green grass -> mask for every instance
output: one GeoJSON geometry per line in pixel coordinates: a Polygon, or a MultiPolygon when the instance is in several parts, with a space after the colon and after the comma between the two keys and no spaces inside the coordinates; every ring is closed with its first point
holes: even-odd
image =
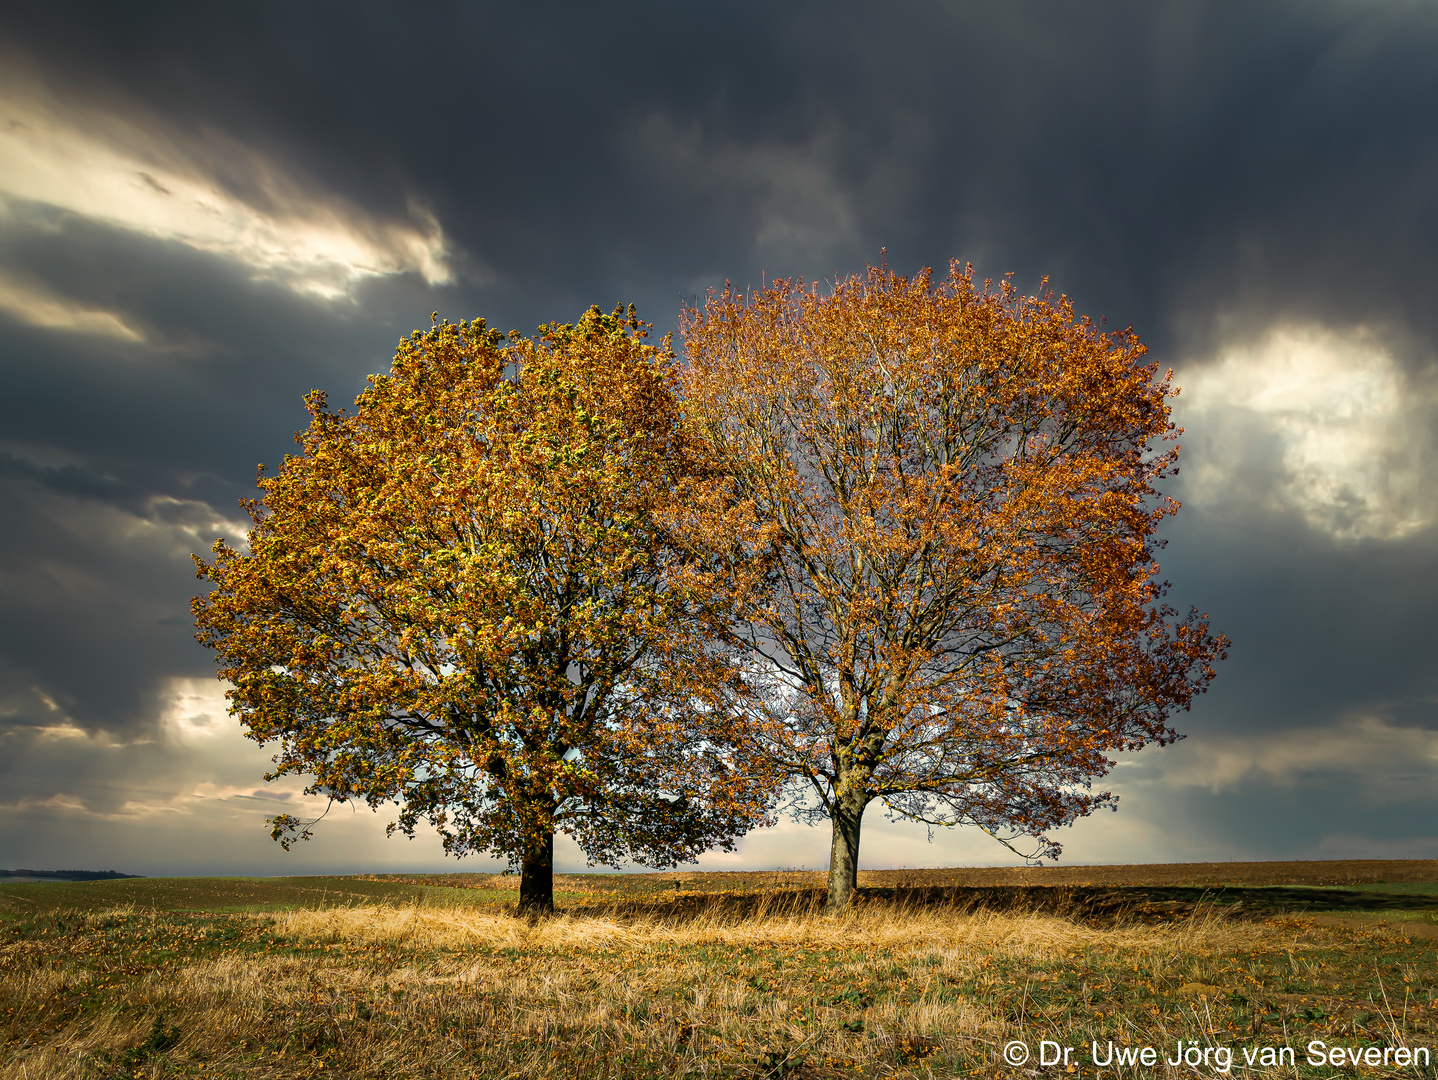
{"type": "Polygon", "coordinates": [[[1400,883],[1375,883],[1333,887],[1345,890],[1401,895],[1433,896],[1438,899],[1438,883],[1429,882],[1425,883],[1402,882],[1400,883]]]}
{"type": "MultiPolygon", "coordinates": [[[[354,877],[213,877],[205,878],[135,878],[82,882],[0,883],[0,920],[57,911],[101,911],[126,905],[145,909],[218,913],[268,912],[307,908],[352,906],[358,904],[462,904],[491,905],[514,904],[515,891],[422,885],[354,877]]],[[[561,904],[578,902],[580,894],[558,893],[555,900],[561,904]]]]}

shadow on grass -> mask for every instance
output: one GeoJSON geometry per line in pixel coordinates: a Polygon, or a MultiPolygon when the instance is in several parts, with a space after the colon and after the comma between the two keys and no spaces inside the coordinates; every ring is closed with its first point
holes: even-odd
{"type": "MultiPolygon", "coordinates": [[[[987,887],[919,886],[857,889],[854,906],[856,916],[877,905],[894,912],[1027,913],[1051,915],[1094,926],[1171,922],[1201,914],[1247,919],[1326,912],[1423,912],[1438,909],[1438,898],[1428,895],[1301,887],[1149,887],[993,886],[987,887]]],[[[638,918],[676,926],[700,919],[725,922],[774,917],[810,918],[822,915],[826,895],[824,889],[788,889],[759,892],[693,893],[628,898],[567,906],[558,914],[577,917],[638,918]]]]}

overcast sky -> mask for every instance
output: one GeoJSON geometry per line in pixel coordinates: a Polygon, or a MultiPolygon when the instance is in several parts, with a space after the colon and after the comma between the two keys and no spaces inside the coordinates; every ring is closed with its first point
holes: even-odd
{"type": "MultiPolygon", "coordinates": [[[[388,4],[10,3],[0,20],[0,868],[110,869],[147,874],[490,868],[483,860],[446,864],[435,840],[384,839],[385,815],[335,810],[311,842],[286,855],[268,839],[264,816],[306,804],[295,785],[264,785],[268,752],[243,739],[190,625],[191,553],[241,535],[256,463],[277,464],[306,420],[301,395],[317,386],[344,403],[432,311],[518,329],[631,300],[662,330],[672,327],[681,299],[729,279],[850,274],[881,256],[903,273],[958,258],[1033,291],[1045,274],[1086,313],[1136,330],[1181,385],[1182,473],[1170,489],[1183,503],[1162,562],[1176,602],[1205,610],[1234,644],[1210,692],[1177,721],[1187,740],[1122,762],[1111,776],[1121,806],[1060,833],[1067,863],[1438,856],[1438,470],[1438,3],[1425,0],[1060,3],[388,4]]],[[[1013,863],[984,836],[893,826],[871,807],[860,858],[864,867],[1013,863]]],[[[747,837],[737,854],[703,860],[717,868],[827,866],[828,833],[787,825],[747,837]]],[[[561,869],[583,866],[573,847],[561,847],[561,869]]]]}

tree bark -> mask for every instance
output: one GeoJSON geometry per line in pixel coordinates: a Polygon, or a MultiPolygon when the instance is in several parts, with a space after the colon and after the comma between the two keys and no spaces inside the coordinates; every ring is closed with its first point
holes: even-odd
{"type": "Polygon", "coordinates": [[[868,801],[863,777],[850,775],[841,779],[835,793],[832,815],[832,841],[825,915],[837,915],[849,906],[857,886],[858,857],[863,813],[868,801]]]}
{"type": "Polygon", "coordinates": [[[522,857],[519,904],[519,912],[529,914],[548,914],[553,912],[553,863],[554,835],[551,830],[543,839],[527,848],[522,857]]]}

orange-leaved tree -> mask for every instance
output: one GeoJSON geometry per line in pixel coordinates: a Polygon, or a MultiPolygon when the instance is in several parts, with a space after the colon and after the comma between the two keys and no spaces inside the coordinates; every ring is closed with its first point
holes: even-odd
{"type": "MultiPolygon", "coordinates": [[[[270,778],[308,774],[308,792],[339,801],[400,804],[395,827],[410,835],[423,819],[436,826],[449,853],[490,851],[519,866],[521,908],[551,909],[554,836],[566,832],[593,861],[670,865],[732,840],[764,817],[764,795],[736,773],[726,753],[725,706],[734,676],[710,642],[714,600],[692,592],[681,549],[663,525],[670,509],[708,476],[707,447],[689,438],[673,391],[675,359],[667,341],[655,348],[632,308],[607,315],[594,307],[574,325],[541,326],[534,339],[498,334],[481,321],[439,324],[400,343],[390,374],[372,377],[352,413],[329,411],[321,391],[307,397],[312,423],[275,476],[261,476],[247,552],[217,540],[212,562],[194,561],[215,590],[193,601],[199,641],[215,650],[232,707],[254,740],[280,743],[270,778]]],[[[312,824],[284,814],[270,820],[276,840],[308,838],[312,824]]]]}
{"type": "Polygon", "coordinates": [[[978,285],[957,262],[938,284],[928,270],[909,280],[881,266],[823,291],[785,280],[748,294],[727,288],[683,315],[685,405],[727,461],[727,503],[694,506],[690,528],[730,548],[733,591],[747,603],[732,632],[764,704],[747,747],[748,769],[801,784],[797,814],[832,821],[828,908],[843,908],[856,886],[861,822],[866,806],[879,799],[892,814],[936,826],[971,824],[1007,841],[1032,836],[1038,855],[1056,858],[1061,847],[1046,833],[1114,800],[1090,786],[1114,764],[1108,755],[1178,738],[1167,719],[1205,688],[1226,645],[1195,611],[1182,618],[1162,601],[1155,530],[1178,507],[1153,486],[1175,468],[1169,375],[1160,376],[1131,331],[1103,332],[1075,314],[1067,298],[1021,296],[1008,282],[978,285]]]}

